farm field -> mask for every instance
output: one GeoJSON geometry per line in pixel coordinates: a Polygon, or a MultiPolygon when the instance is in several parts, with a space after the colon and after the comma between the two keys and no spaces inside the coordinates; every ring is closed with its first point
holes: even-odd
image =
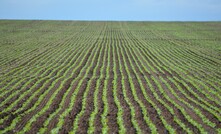
{"type": "Polygon", "coordinates": [[[0,133],[91,133],[187,133],[207,133],[211,134],[221,133],[221,22],[118,22],[62,21],[0,20],[0,133]]]}

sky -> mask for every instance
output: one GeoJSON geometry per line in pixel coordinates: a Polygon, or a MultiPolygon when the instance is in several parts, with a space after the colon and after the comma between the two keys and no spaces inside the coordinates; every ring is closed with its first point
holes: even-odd
{"type": "Polygon", "coordinates": [[[49,20],[96,20],[129,21],[221,21],[221,0],[0,0],[0,19],[14,19],[49,20]]]}

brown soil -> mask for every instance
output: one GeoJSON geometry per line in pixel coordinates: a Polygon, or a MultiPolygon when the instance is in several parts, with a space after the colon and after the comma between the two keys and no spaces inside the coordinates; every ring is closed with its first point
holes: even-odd
{"type": "MultiPolygon", "coordinates": [[[[217,128],[221,128],[221,123],[218,118],[213,115],[214,114],[208,113],[210,112],[206,110],[202,108],[202,107],[186,98],[184,95],[180,94],[178,94],[179,97],[183,99],[190,104],[195,107],[199,109],[200,109],[200,110],[204,116],[205,115],[211,122],[213,122],[218,125],[216,126],[217,128]]],[[[171,86],[175,91],[177,89],[175,85],[171,81],[167,80],[167,81],[171,86]]],[[[178,90],[177,92],[179,92],[178,90]]]]}
{"type": "MultiPolygon", "coordinates": [[[[94,124],[95,128],[95,132],[93,133],[101,133],[102,131],[102,129],[101,116],[103,112],[104,104],[102,100],[102,96],[104,87],[104,83],[105,79],[106,78],[101,78],[101,81],[99,86],[98,99],[98,112],[96,116],[95,117],[94,124]]],[[[102,64],[104,64],[104,68],[103,72],[100,73],[102,73],[104,77],[106,77],[107,73],[106,75],[106,70],[105,70],[107,67],[107,63],[108,55],[106,51],[106,55],[105,53],[104,57],[106,61],[102,64]]],[[[107,42],[107,39],[105,39],[105,42],[107,42]]],[[[107,47],[106,45],[105,47],[107,47]]]]}
{"type": "Polygon", "coordinates": [[[96,116],[94,121],[95,131],[94,133],[101,133],[102,131],[102,129],[101,116],[103,112],[104,104],[102,100],[102,96],[104,87],[104,83],[105,79],[103,79],[105,78],[101,79],[101,83],[99,87],[98,98],[98,114],[96,116]]]}
{"type": "Polygon", "coordinates": [[[80,80],[81,79],[76,79],[76,81],[73,85],[71,90],[67,96],[66,98],[67,98],[65,101],[64,105],[62,106],[62,110],[58,112],[58,115],[57,115],[50,121],[48,126],[46,127],[48,128],[47,133],[51,133],[50,132],[55,126],[56,128],[56,126],[58,122],[59,116],[63,111],[64,113],[64,111],[69,105],[71,100],[70,99],[78,84],[80,80]]]}
{"type": "Polygon", "coordinates": [[[69,88],[72,81],[71,77],[70,79],[68,79],[62,88],[63,89],[60,89],[58,93],[55,98],[56,98],[44,114],[42,115],[33,123],[31,128],[29,132],[36,133],[37,133],[39,129],[43,126],[44,121],[49,117],[51,113],[55,112],[56,110],[59,106],[60,102],[61,102],[64,95],[67,89],[69,88]]]}
{"type": "MultiPolygon", "coordinates": [[[[93,69],[95,68],[90,68],[89,73],[88,73],[86,78],[84,80],[82,86],[81,86],[76,98],[74,106],[72,110],[69,114],[69,115],[65,117],[64,125],[63,126],[60,132],[61,133],[65,133],[71,131],[71,128],[72,130],[74,120],[78,113],[81,111],[82,107],[82,101],[84,92],[88,84],[88,83],[90,80],[93,73],[93,69]]],[[[95,50],[94,50],[92,54],[92,49],[88,54],[88,55],[90,58],[91,59],[87,58],[86,58],[88,61],[89,66],[92,61],[93,55],[95,55],[95,61],[94,61],[92,66],[95,66],[97,62],[99,54],[99,53],[94,54],[95,50]]],[[[94,49],[96,47],[94,43],[94,47],[91,48],[94,49]]],[[[85,72],[81,75],[84,76],[86,72],[85,72]]],[[[86,63],[87,62],[83,63],[86,64],[86,63]]],[[[84,129],[86,129],[85,127],[84,129]]]]}
{"type": "MultiPolygon", "coordinates": [[[[25,102],[32,94],[34,92],[38,89],[43,86],[44,82],[49,78],[46,78],[44,79],[33,89],[31,93],[27,94],[21,101],[18,102],[16,106],[12,108],[12,110],[6,113],[3,113],[4,116],[9,115],[11,115],[11,112],[15,112],[16,111],[21,107],[23,106],[23,102],[25,102]]],[[[32,99],[28,105],[19,112],[16,112],[14,115],[18,115],[24,112],[33,106],[33,103],[34,105],[37,101],[39,96],[44,93],[47,89],[47,86],[44,87],[46,88],[44,88],[37,94],[35,98],[32,99]]],[[[34,85],[34,82],[30,82],[33,84],[29,86],[25,89],[27,89],[34,85]]],[[[58,71],[54,71],[53,75],[54,75],[58,74],[56,72],[58,71]]],[[[60,73],[60,74],[57,78],[62,76],[63,73],[60,73]]],[[[53,79],[50,83],[49,81],[50,84],[46,84],[46,85],[50,85],[52,83],[53,79]]],[[[11,99],[9,103],[13,102],[13,99],[11,99]]],[[[50,71],[48,74],[47,72],[45,76],[49,75],[50,71]]],[[[61,67],[56,70],[58,70],[62,69],[62,67],[61,67]]],[[[11,120],[12,120],[11,116],[10,119],[11,120]]],[[[68,69],[68,67],[65,68],[68,69]]],[[[36,80],[38,79],[37,77],[36,80]]],[[[64,68],[63,70],[65,70],[64,68]]],[[[14,117],[16,116],[12,116],[14,117]]],[[[6,122],[8,122],[7,120],[6,122]]]]}
{"type": "MultiPolygon", "coordinates": [[[[167,132],[166,128],[165,127],[162,122],[162,121],[157,113],[156,109],[153,106],[153,105],[148,102],[147,101],[142,93],[142,92],[141,90],[139,94],[139,98],[142,98],[142,101],[147,108],[148,113],[151,120],[156,126],[159,133],[163,133],[167,132]]],[[[146,83],[146,81],[144,77],[144,75],[149,76],[151,75],[147,73],[145,74],[141,73],[138,69],[137,66],[135,66],[136,72],[140,78],[142,82],[142,84],[145,88],[148,96],[157,106],[160,106],[157,108],[163,109],[164,112],[162,113],[167,113],[164,115],[168,114],[169,111],[164,109],[166,108],[165,107],[157,101],[153,94],[149,88],[146,83]]],[[[136,85],[138,87],[135,89],[140,89],[140,85],[138,83],[138,81],[136,85]]],[[[136,59],[139,58],[133,53],[132,53],[136,59]]],[[[137,60],[138,64],[140,63],[138,60],[137,60]]],[[[140,64],[140,66],[143,70],[143,68],[140,64]]],[[[135,62],[133,61],[134,62],[133,65],[135,65],[135,62]]],[[[132,60],[132,57],[131,58],[132,60]]],[[[181,130],[182,132],[182,129],[181,130]]]]}
{"type": "Polygon", "coordinates": [[[2,110],[5,109],[10,106],[11,102],[12,103],[19,98],[21,94],[28,90],[29,90],[29,88],[33,86],[37,80],[32,80],[32,82],[30,82],[30,84],[22,90],[19,89],[21,89],[24,85],[22,84],[26,82],[29,80],[27,80],[23,81],[18,87],[15,88],[17,89],[14,90],[12,90],[3,96],[0,100],[1,102],[5,102],[4,101],[3,97],[4,98],[10,97],[8,96],[11,95],[14,91],[15,93],[15,90],[19,90],[21,91],[18,91],[20,92],[15,95],[7,102],[1,107],[0,106],[0,111],[4,111],[2,110]]]}
{"type": "MultiPolygon", "coordinates": [[[[96,78],[91,80],[91,83],[89,92],[87,97],[86,97],[87,99],[86,108],[84,113],[81,118],[80,116],[79,122],[78,129],[77,133],[87,133],[87,129],[89,126],[89,121],[90,115],[94,109],[94,104],[93,99],[95,98],[93,98],[96,87],[96,83],[98,79],[97,77],[99,76],[100,76],[101,72],[100,73],[100,69],[102,66],[102,62],[104,55],[104,48],[106,47],[104,47],[101,53],[100,58],[100,63],[94,62],[92,69],[92,71],[89,71],[95,73],[93,71],[93,70],[96,65],[95,63],[99,64],[97,66],[97,70],[94,70],[96,75],[97,76],[96,78]]],[[[89,74],[86,76],[89,78],[93,75],[91,74],[93,73],[89,74]]],[[[98,59],[98,57],[95,58],[98,59]]]]}
{"type": "MultiPolygon", "coordinates": [[[[19,112],[13,113],[15,114],[8,112],[10,113],[8,113],[5,115],[10,117],[4,121],[3,124],[3,128],[5,128],[5,127],[10,125],[14,119],[22,114],[35,104],[35,103],[38,99],[38,97],[44,93],[46,91],[53,81],[52,79],[51,81],[50,81],[45,85],[41,91],[40,90],[39,96],[37,96],[33,99],[31,103],[29,103],[29,105],[19,112]]],[[[26,117],[26,115],[25,115],[22,117],[26,117]]]]}
{"type": "MultiPolygon", "coordinates": [[[[120,71],[119,58],[116,52],[115,54],[114,52],[116,59],[115,59],[117,71],[117,98],[119,99],[121,106],[123,109],[124,110],[123,115],[124,125],[127,131],[126,133],[129,134],[135,133],[136,131],[133,126],[132,122],[131,121],[131,111],[128,104],[127,103],[124,98],[122,87],[122,75],[120,71]]],[[[116,50],[116,45],[114,46],[115,48],[116,50]]]]}
{"type": "Polygon", "coordinates": [[[74,105],[72,109],[69,113],[64,119],[64,123],[61,130],[60,129],[59,133],[67,133],[72,130],[73,126],[73,122],[75,119],[78,113],[81,111],[82,107],[82,100],[84,92],[88,84],[88,79],[84,79],[82,85],[81,83],[80,89],[77,95],[74,105]]]}
{"type": "Polygon", "coordinates": [[[143,116],[144,116],[142,112],[141,107],[139,107],[138,101],[137,103],[134,99],[134,97],[131,90],[132,89],[130,84],[129,81],[126,81],[130,78],[127,73],[125,69],[124,63],[122,62],[123,60],[122,54],[120,54],[120,58],[122,63],[121,63],[123,66],[123,75],[126,76],[125,82],[124,84],[127,92],[127,96],[130,100],[134,107],[136,112],[135,114],[136,120],[137,121],[139,126],[143,131],[144,132],[150,132],[150,130],[146,123],[145,122],[143,116]]]}
{"type": "Polygon", "coordinates": [[[22,129],[27,122],[31,119],[33,115],[37,114],[46,104],[50,98],[59,86],[61,82],[60,81],[55,84],[55,85],[44,98],[42,101],[42,104],[41,102],[39,106],[38,104],[38,106],[35,110],[30,112],[31,113],[28,113],[25,115],[21,117],[21,122],[18,124],[16,126],[14,130],[16,132],[22,129]]]}
{"type": "MultiPolygon", "coordinates": [[[[162,112],[163,110],[162,114],[166,120],[167,120],[170,125],[174,127],[177,131],[177,132],[181,132],[183,131],[181,127],[176,123],[175,123],[173,119],[173,115],[163,106],[159,102],[155,101],[157,105],[161,110],[162,112]]],[[[151,74],[146,73],[146,76],[148,76],[148,78],[151,82],[151,83],[154,87],[156,92],[161,98],[162,100],[170,105],[173,105],[165,99],[160,92],[157,87],[157,85],[155,85],[154,81],[151,80],[150,76],[151,74]]],[[[151,65],[151,66],[155,67],[156,71],[157,69],[153,63],[149,60],[148,59],[148,58],[144,59],[147,60],[151,65]]],[[[141,55],[142,53],[145,58],[147,56],[149,52],[148,50],[148,53],[143,54],[141,50],[141,55]]],[[[155,74],[153,75],[158,76],[154,73],[152,73],[152,75],[155,74]]],[[[148,56],[150,58],[153,55],[149,56],[151,55],[148,56]]],[[[152,94],[151,92],[147,94],[152,94]]],[[[172,76],[170,75],[166,74],[169,76],[172,76]]],[[[154,99],[153,97],[150,98],[154,99]]],[[[134,56],[136,56],[135,53],[134,56]]],[[[195,128],[194,129],[196,132],[195,128]]],[[[137,45],[139,45],[138,43],[137,45]]],[[[157,64],[156,62],[155,64],[157,64]]],[[[186,123],[188,123],[187,121],[186,123]]],[[[140,66],[141,68],[141,65],[140,66]]]]}
{"type": "Polygon", "coordinates": [[[77,133],[87,133],[88,128],[89,124],[89,120],[91,112],[94,110],[93,96],[96,86],[96,79],[93,79],[91,82],[90,90],[88,94],[87,99],[86,108],[84,114],[82,116],[79,120],[78,128],[77,133]]]}
{"type": "MultiPolygon", "coordinates": [[[[70,99],[78,84],[80,80],[81,79],[76,79],[76,82],[73,84],[72,89],[66,98],[68,99],[65,100],[65,104],[62,106],[62,110],[57,113],[59,114],[55,116],[49,123],[47,132],[51,132],[49,131],[54,128],[58,122],[59,115],[63,112],[64,112],[64,111],[69,105],[71,100],[70,99]]],[[[72,81],[78,76],[82,69],[86,64],[88,60],[88,57],[91,55],[89,54],[88,54],[82,64],[83,65],[79,67],[72,76],[72,81]]],[[[89,50],[92,51],[92,50],[93,49],[89,50]]],[[[69,73],[71,73],[70,70],[69,73]]],[[[81,78],[80,76],[79,78],[81,78]]]]}
{"type": "MultiPolygon", "coordinates": [[[[185,111],[195,120],[202,124],[204,127],[205,128],[210,132],[214,131],[213,130],[213,129],[203,123],[202,120],[192,111],[187,109],[190,109],[188,108],[184,108],[188,110],[185,111]]],[[[168,90],[165,89],[167,89],[164,84],[161,83],[161,84],[167,93],[167,94],[171,99],[172,97],[175,102],[176,100],[176,104],[177,102],[180,106],[185,107],[187,107],[181,103],[176,99],[175,98],[168,90]]],[[[162,76],[167,79],[163,74],[162,76]]],[[[160,65],[155,64],[158,66],[160,65]]],[[[154,64],[151,65],[154,66],[154,64]]],[[[154,77],[157,78],[157,76],[154,77]]],[[[147,56],[150,57],[152,56],[147,56]]],[[[167,73],[169,73],[168,71],[167,73]]],[[[176,109],[175,111],[177,111],[176,109]]]]}

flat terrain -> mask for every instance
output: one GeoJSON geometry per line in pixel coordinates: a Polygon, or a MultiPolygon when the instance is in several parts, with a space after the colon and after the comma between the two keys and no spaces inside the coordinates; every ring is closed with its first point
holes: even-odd
{"type": "Polygon", "coordinates": [[[0,133],[62,133],[133,133],[217,133],[221,132],[221,22],[97,22],[65,21],[18,21],[0,20],[0,133]]]}

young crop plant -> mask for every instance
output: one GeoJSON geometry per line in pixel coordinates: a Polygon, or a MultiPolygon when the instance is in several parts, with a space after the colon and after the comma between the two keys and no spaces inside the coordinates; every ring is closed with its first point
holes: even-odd
{"type": "MultiPolygon", "coordinates": [[[[69,132],[72,133],[76,133],[78,128],[78,123],[80,119],[80,117],[84,114],[86,107],[87,100],[87,96],[88,96],[91,85],[91,83],[93,79],[95,76],[95,72],[97,71],[99,63],[100,63],[100,56],[102,51],[102,47],[104,46],[100,47],[99,45],[100,49],[97,50],[96,53],[99,54],[97,57],[94,56],[90,65],[89,68],[92,68],[93,64],[97,63],[95,68],[93,69],[92,74],[92,78],[88,78],[91,79],[87,82],[89,83],[87,86],[83,96],[82,104],[82,108],[80,112],[81,113],[77,113],[79,114],[77,115],[73,125],[73,131],[69,132]],[[95,60],[99,59],[98,61],[95,60]],[[100,50],[100,52],[97,51],[100,50]]],[[[85,73],[88,74],[90,70],[89,69],[88,72],[85,73]]]]}
{"type": "Polygon", "coordinates": [[[117,90],[120,90],[118,89],[117,88],[117,82],[118,78],[117,75],[116,58],[119,58],[117,57],[116,57],[114,53],[116,53],[116,46],[113,47],[113,52],[114,58],[113,56],[114,62],[113,60],[114,64],[114,68],[113,66],[114,74],[113,87],[113,91],[114,99],[118,109],[117,118],[118,123],[119,127],[120,128],[119,133],[123,133],[122,134],[126,133],[126,130],[124,124],[123,117],[123,113],[124,111],[117,96],[117,90]]]}
{"type": "MultiPolygon", "coordinates": [[[[188,85],[187,87],[189,88],[188,85]]],[[[164,61],[166,61],[165,59],[164,61]]],[[[180,77],[182,77],[181,75],[180,77]]],[[[175,76],[174,78],[176,78],[175,76]]],[[[211,106],[210,104],[209,106],[211,106]]],[[[163,58],[163,57],[162,56],[162,58],[163,58]]],[[[205,108],[205,107],[204,106],[204,108],[205,108]]],[[[207,109],[208,109],[208,108],[207,107],[207,109]]]]}
{"type": "MultiPolygon", "coordinates": [[[[99,79],[97,80],[96,84],[96,88],[94,94],[94,110],[91,114],[89,120],[89,126],[88,133],[94,133],[95,129],[94,123],[95,117],[98,113],[98,95],[101,82],[101,79],[105,78],[104,77],[103,75],[105,74],[101,73],[105,70],[104,68],[104,64],[106,59],[105,57],[101,57],[104,59],[102,59],[102,63],[103,63],[101,68],[100,69],[101,74],[99,79]]],[[[105,56],[107,53],[107,47],[105,47],[104,54],[105,56]]]]}
{"type": "MultiPolygon", "coordinates": [[[[147,110],[146,110],[144,105],[140,99],[138,97],[136,91],[135,86],[132,80],[133,79],[130,75],[129,68],[128,70],[128,65],[124,65],[126,66],[126,71],[128,75],[129,79],[129,82],[131,87],[132,93],[134,97],[134,98],[138,103],[140,106],[143,112],[143,115],[146,123],[151,127],[152,131],[152,132],[156,132],[156,129],[154,125],[151,121],[149,117],[148,118],[147,110]]],[[[124,63],[126,63],[124,54],[127,55],[127,54],[122,51],[122,48],[120,47],[122,53],[123,53],[123,57],[124,63]]]]}
{"type": "MultiPolygon", "coordinates": [[[[163,105],[167,106],[170,112],[173,113],[174,113],[172,109],[171,108],[166,105],[168,104],[166,104],[162,101],[160,99],[160,101],[163,105]]],[[[175,121],[176,121],[179,123],[177,124],[181,124],[179,120],[178,121],[176,117],[175,116],[175,121]]],[[[153,92],[154,94],[154,90],[152,90],[153,92]]],[[[162,91],[162,90],[161,89],[161,91],[162,91]]],[[[158,98],[158,100],[159,100],[159,99],[158,98]]],[[[163,120],[163,122],[164,122],[164,121],[163,120]]],[[[167,125],[166,124],[166,126],[167,126],[167,125]]]]}
{"type": "MultiPolygon", "coordinates": [[[[142,84],[140,83],[142,83],[140,79],[138,79],[141,86],[141,88],[146,99],[146,100],[150,102],[157,111],[159,115],[161,115],[161,111],[153,101],[151,101],[146,92],[142,84]]],[[[174,119],[176,123],[177,122],[185,131],[189,133],[194,133],[186,127],[181,121],[182,120],[178,119],[175,115],[174,119]]],[[[165,106],[166,106],[166,107],[173,115],[175,114],[172,108],[171,108],[165,103],[163,102],[165,101],[160,100],[161,103],[165,106]]],[[[141,71],[139,64],[138,66],[139,70],[143,73],[142,69],[141,71]]],[[[161,116],[161,118],[163,121],[164,122],[165,122],[165,118],[164,120],[161,116]]],[[[135,60],[135,62],[137,66],[137,62],[135,60]]],[[[146,76],[144,76],[146,80],[147,80],[146,76]]],[[[159,98],[157,95],[157,99],[159,100],[159,98]]],[[[155,131],[156,127],[153,132],[156,133],[155,131]]],[[[152,90],[153,92],[153,89],[152,90]]]]}
{"type": "Polygon", "coordinates": [[[121,81],[123,93],[123,95],[125,99],[125,100],[129,106],[131,111],[131,121],[133,125],[136,130],[137,133],[142,133],[141,129],[136,119],[135,107],[133,105],[131,101],[128,96],[128,94],[126,90],[125,83],[126,83],[125,79],[127,78],[123,75],[123,67],[125,70],[125,64],[122,64],[124,60],[125,59],[122,59],[119,57],[123,55],[120,55],[121,51],[119,49],[121,48],[117,47],[116,46],[117,55],[119,58],[120,71],[122,75],[121,81]]]}
{"type": "MultiPolygon", "coordinates": [[[[51,132],[54,133],[58,133],[59,131],[62,127],[64,123],[64,119],[67,114],[68,116],[68,114],[71,110],[74,104],[78,93],[80,89],[80,87],[82,84],[84,79],[81,79],[76,88],[76,89],[73,94],[71,98],[71,100],[68,108],[60,115],[58,123],[56,127],[57,128],[52,129],[51,132]]],[[[86,63],[86,64],[81,70],[80,74],[78,76],[73,82],[77,81],[75,80],[77,79],[81,76],[82,76],[83,73],[82,70],[87,69],[87,71],[91,68],[88,68],[88,66],[89,62],[86,63]]],[[[81,65],[80,63],[76,69],[81,67],[81,65]]],[[[83,59],[84,59],[85,59],[86,55],[85,55],[83,59]]],[[[83,60],[81,61],[83,64],[83,60]]],[[[92,58],[91,56],[90,58],[92,58]]],[[[86,73],[85,75],[87,75],[86,73]]]]}
{"type": "Polygon", "coordinates": [[[104,105],[104,107],[103,112],[101,116],[102,128],[102,133],[108,133],[109,129],[108,125],[107,122],[108,124],[107,116],[110,109],[109,110],[108,103],[107,94],[107,90],[108,86],[107,88],[108,83],[107,83],[110,78],[109,74],[110,66],[110,45],[106,46],[108,47],[107,54],[108,55],[107,60],[106,76],[104,82],[104,86],[103,91],[102,98],[104,105]]]}

